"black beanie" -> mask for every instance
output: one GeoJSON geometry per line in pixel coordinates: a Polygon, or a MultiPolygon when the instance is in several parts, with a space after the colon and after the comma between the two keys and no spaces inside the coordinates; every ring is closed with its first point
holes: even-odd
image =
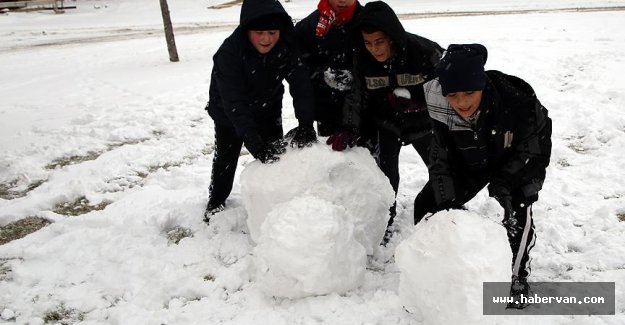
{"type": "Polygon", "coordinates": [[[442,94],[445,96],[450,93],[462,91],[475,91],[484,89],[486,82],[486,75],[484,71],[484,65],[487,59],[487,50],[482,44],[451,44],[443,55],[440,61],[436,66],[436,70],[442,90],[442,94]]]}
{"type": "Polygon", "coordinates": [[[286,19],[280,14],[271,14],[267,15],[261,16],[250,21],[245,27],[246,30],[262,31],[273,30],[279,30],[283,28],[283,21],[286,19]]]}

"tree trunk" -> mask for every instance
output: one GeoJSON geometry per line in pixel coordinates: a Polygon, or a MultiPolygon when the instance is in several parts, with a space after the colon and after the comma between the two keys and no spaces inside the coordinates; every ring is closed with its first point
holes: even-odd
{"type": "Polygon", "coordinates": [[[171,62],[179,62],[174,36],[172,25],[170,17],[170,13],[168,7],[167,0],[160,0],[161,11],[163,20],[166,39],[169,54],[169,58],[171,62]]]}

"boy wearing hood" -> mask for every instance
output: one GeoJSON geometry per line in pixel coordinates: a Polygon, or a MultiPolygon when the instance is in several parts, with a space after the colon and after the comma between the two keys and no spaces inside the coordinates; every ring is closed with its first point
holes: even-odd
{"type": "Polygon", "coordinates": [[[299,126],[288,132],[286,138],[291,140],[291,146],[304,147],[317,141],[313,125],[314,112],[312,87],[310,81],[308,71],[301,61],[294,39],[294,27],[291,19],[278,0],[244,0],[242,5],[239,25],[231,35],[226,39],[213,57],[214,62],[209,93],[209,101],[206,108],[215,125],[215,148],[208,202],[205,214],[205,222],[209,221],[210,216],[224,209],[225,202],[231,191],[241,147],[244,144],[253,157],[264,163],[272,163],[279,159],[279,155],[285,151],[286,142],[282,140],[283,133],[281,112],[284,91],[283,80],[287,80],[299,126]]]}
{"type": "Polygon", "coordinates": [[[297,38],[304,62],[309,68],[315,95],[315,119],[317,123],[317,129],[320,136],[328,136],[335,132],[339,131],[342,124],[343,108],[344,101],[352,86],[353,55],[356,45],[352,30],[355,18],[362,8],[358,0],[320,0],[316,10],[295,25],[297,38]]]}
{"type": "MultiPolygon", "coordinates": [[[[355,144],[358,139],[366,134],[373,133],[378,146],[377,158],[379,167],[389,179],[393,188],[397,194],[400,177],[398,167],[400,149],[405,145],[412,145],[427,165],[428,161],[428,149],[431,139],[431,123],[426,107],[423,90],[423,83],[435,77],[434,66],[440,58],[443,49],[436,43],[423,37],[406,32],[393,10],[385,3],[380,0],[366,4],[357,19],[355,32],[359,40],[356,58],[354,86],[345,103],[344,130],[331,135],[327,142],[335,150],[340,151],[355,144]]],[[[390,210],[389,226],[384,241],[386,242],[392,234],[392,223],[396,213],[394,204],[390,210]]]]}
{"type": "MultiPolygon", "coordinates": [[[[479,44],[451,44],[436,68],[438,78],[424,85],[429,114],[432,118],[434,139],[430,152],[429,181],[415,199],[414,223],[418,223],[426,213],[434,213],[444,209],[457,208],[471,199],[488,184],[489,195],[495,198],[503,208],[504,216],[503,220],[513,255],[511,295],[519,301],[520,293],[528,297],[529,289],[527,278],[530,273],[530,264],[529,252],[534,245],[535,237],[531,205],[537,200],[544,181],[551,154],[551,120],[545,107],[541,104],[531,86],[519,78],[494,70],[484,71],[487,54],[486,48],[479,44]]],[[[508,308],[524,308],[523,304],[511,303],[508,308]]]]}

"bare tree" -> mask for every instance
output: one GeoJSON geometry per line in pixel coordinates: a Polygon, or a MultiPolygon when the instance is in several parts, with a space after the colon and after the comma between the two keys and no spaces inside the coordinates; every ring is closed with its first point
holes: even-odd
{"type": "Polygon", "coordinates": [[[160,0],[161,11],[163,20],[166,39],[169,54],[169,58],[171,62],[178,62],[179,60],[176,46],[174,36],[172,25],[170,17],[170,13],[168,7],[167,0],[160,0]]]}

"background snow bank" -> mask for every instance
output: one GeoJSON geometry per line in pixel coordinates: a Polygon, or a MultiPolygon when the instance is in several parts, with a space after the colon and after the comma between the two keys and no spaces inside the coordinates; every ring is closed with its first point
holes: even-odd
{"type": "Polygon", "coordinates": [[[357,241],[365,247],[367,254],[371,254],[379,244],[385,231],[389,216],[388,211],[394,200],[394,193],[388,180],[379,169],[374,160],[367,150],[360,148],[354,148],[341,153],[332,151],[330,147],[324,144],[317,144],[303,150],[290,150],[282,156],[279,162],[269,165],[264,165],[259,162],[250,163],[241,174],[241,190],[244,205],[248,213],[248,225],[252,239],[258,244],[261,232],[260,228],[270,211],[277,205],[301,196],[309,196],[321,199],[345,209],[345,216],[354,226],[354,235],[357,241]]]}
{"type": "MultiPolygon", "coordinates": [[[[451,210],[440,212],[416,225],[413,234],[398,246],[395,253],[396,261],[400,272],[399,295],[406,309],[421,316],[424,324],[452,324],[471,323],[482,324],[497,319],[490,316],[482,317],[482,282],[510,282],[510,272],[511,254],[505,230],[502,226],[473,212],[451,210]]],[[[505,291],[501,296],[507,296],[505,291]]]]}

